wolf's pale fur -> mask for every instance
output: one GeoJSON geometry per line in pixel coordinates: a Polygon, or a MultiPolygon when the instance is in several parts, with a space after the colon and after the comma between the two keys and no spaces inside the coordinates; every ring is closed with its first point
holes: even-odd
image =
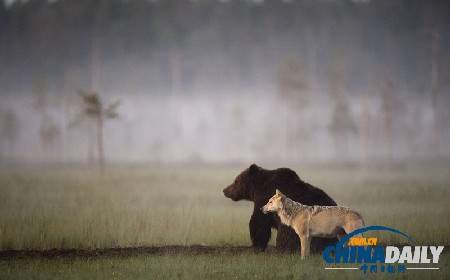
{"type": "MultiPolygon", "coordinates": [[[[331,238],[336,237],[340,240],[347,234],[363,227],[364,223],[362,216],[357,212],[347,207],[341,206],[309,206],[293,201],[284,195],[277,189],[276,194],[260,209],[266,214],[269,212],[277,212],[283,224],[292,227],[300,237],[301,245],[301,255],[302,259],[309,255],[311,238],[314,237],[327,237],[331,238]]],[[[354,237],[360,237],[363,235],[359,234],[354,237]]]]}

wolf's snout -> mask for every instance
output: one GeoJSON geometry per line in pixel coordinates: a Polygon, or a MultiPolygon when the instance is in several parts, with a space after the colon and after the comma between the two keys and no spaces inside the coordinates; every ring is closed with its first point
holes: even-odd
{"type": "Polygon", "coordinates": [[[265,212],[263,210],[263,206],[262,208],[261,206],[260,211],[265,212]]]}

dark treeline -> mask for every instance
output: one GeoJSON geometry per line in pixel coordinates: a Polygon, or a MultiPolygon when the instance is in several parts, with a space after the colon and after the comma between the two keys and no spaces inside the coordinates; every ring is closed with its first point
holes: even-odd
{"type": "Polygon", "coordinates": [[[101,36],[101,61],[102,65],[101,82],[105,86],[126,90],[145,87],[170,89],[175,86],[187,89],[198,86],[207,87],[229,86],[242,87],[273,83],[275,68],[287,57],[297,55],[310,66],[315,66],[311,79],[316,79],[318,83],[327,82],[327,68],[333,53],[340,53],[345,61],[348,78],[354,87],[366,87],[380,71],[388,73],[398,86],[414,90],[428,87],[430,82],[430,64],[432,53],[432,38],[435,31],[439,34],[440,44],[439,59],[448,62],[450,54],[450,5],[449,1],[380,0],[355,2],[351,1],[282,1],[275,0],[257,1],[146,1],[142,0],[122,1],[118,0],[106,1],[103,8],[98,0],[58,1],[31,0],[23,3],[18,1],[10,6],[0,5],[0,34],[1,38],[0,61],[2,68],[0,86],[4,89],[31,89],[38,73],[45,76],[50,84],[55,85],[67,80],[71,75],[76,75],[78,80],[90,83],[92,40],[97,31],[101,36]],[[96,26],[99,9],[104,9],[101,23],[96,26]]]}
{"type": "MultiPolygon", "coordinates": [[[[38,133],[46,156],[53,150],[76,160],[82,145],[92,145],[81,132],[71,132],[75,111],[76,92],[82,89],[123,101],[122,124],[117,125],[124,139],[106,136],[111,146],[131,149],[115,153],[117,160],[164,161],[208,160],[219,161],[272,160],[278,161],[325,160],[361,160],[366,163],[373,159],[398,159],[448,156],[449,107],[450,61],[450,1],[441,0],[303,1],[267,0],[263,1],[163,0],[157,1],[135,0],[60,0],[56,1],[31,0],[27,1],[0,2],[0,95],[9,98],[11,104],[0,104],[0,110],[3,117],[2,134],[3,147],[28,146],[26,133],[17,133],[27,125],[34,134],[38,133]],[[14,105],[20,95],[33,97],[30,107],[18,113],[14,105]],[[24,116],[29,109],[33,107],[38,117],[24,116]],[[34,118],[35,124],[23,124],[26,118],[34,118]],[[144,127],[139,121],[152,123],[144,127]]],[[[19,156],[7,155],[3,148],[3,157],[12,158],[19,156]]],[[[16,147],[22,154],[27,150],[16,147]]]]}

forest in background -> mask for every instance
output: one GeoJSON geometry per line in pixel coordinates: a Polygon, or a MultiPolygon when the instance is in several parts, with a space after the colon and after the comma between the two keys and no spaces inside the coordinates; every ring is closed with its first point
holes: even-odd
{"type": "Polygon", "coordinates": [[[59,1],[29,0],[0,3],[0,159],[6,165],[17,162],[93,162],[96,155],[96,137],[91,118],[83,118],[82,101],[77,92],[81,90],[98,93],[108,104],[120,100],[117,120],[105,123],[105,157],[111,162],[185,163],[190,162],[342,162],[405,161],[417,159],[441,159],[449,157],[450,131],[450,1],[373,0],[369,1],[291,1],[271,0],[259,1],[101,0],[59,1]]]}

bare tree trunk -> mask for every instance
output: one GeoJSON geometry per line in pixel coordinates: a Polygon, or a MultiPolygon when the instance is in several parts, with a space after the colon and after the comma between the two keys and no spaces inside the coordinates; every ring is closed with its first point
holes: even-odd
{"type": "Polygon", "coordinates": [[[91,61],[92,70],[91,77],[91,91],[98,93],[100,80],[101,68],[101,50],[102,40],[101,35],[102,29],[102,25],[104,21],[106,12],[106,4],[105,0],[101,0],[98,5],[96,18],[93,29],[91,61]]]}
{"type": "MultiPolygon", "coordinates": [[[[387,164],[391,164],[392,160],[392,143],[391,126],[392,118],[390,113],[388,109],[384,108],[382,113],[383,117],[383,126],[385,150],[385,159],[387,163],[387,164]]],[[[384,101],[387,102],[389,101],[384,101]]]]}
{"type": "Polygon", "coordinates": [[[391,131],[390,127],[391,121],[390,111],[388,107],[390,105],[386,104],[389,102],[385,93],[382,93],[381,116],[381,122],[382,132],[383,142],[382,140],[384,151],[384,158],[387,164],[391,164],[391,146],[390,135],[391,131]]]}
{"type": "Polygon", "coordinates": [[[71,115],[70,112],[71,102],[70,98],[71,94],[76,89],[72,85],[72,79],[71,74],[64,83],[62,89],[61,88],[62,94],[62,111],[63,109],[62,116],[62,152],[63,156],[62,158],[63,162],[67,163],[70,159],[70,148],[71,144],[70,133],[71,128],[70,127],[70,119],[71,115]]]}
{"type": "Polygon", "coordinates": [[[100,35],[94,35],[94,36],[92,44],[92,62],[91,60],[92,66],[91,87],[91,91],[94,92],[98,93],[100,80],[101,66],[101,58],[100,60],[101,52],[101,42],[100,35]]]}
{"type": "Polygon", "coordinates": [[[181,91],[181,66],[182,68],[181,55],[180,50],[178,46],[174,46],[170,54],[171,71],[172,85],[172,92],[174,95],[178,95],[181,91]]]}
{"type": "Polygon", "coordinates": [[[239,67],[238,56],[239,52],[237,47],[233,44],[232,46],[231,53],[231,58],[229,64],[231,74],[230,72],[231,85],[235,88],[240,88],[240,84],[241,84],[239,67]]]}
{"type": "Polygon", "coordinates": [[[432,43],[431,73],[431,101],[433,118],[432,123],[431,148],[433,156],[438,156],[438,127],[439,109],[439,105],[438,101],[439,97],[439,44],[440,36],[437,31],[433,31],[432,36],[433,36],[432,43]]]}
{"type": "Polygon", "coordinates": [[[362,164],[364,169],[366,170],[368,166],[369,158],[369,120],[370,112],[369,114],[370,106],[370,94],[371,96],[370,90],[365,96],[363,102],[363,106],[361,116],[361,127],[362,155],[362,164]]]}
{"type": "Polygon", "coordinates": [[[104,174],[105,166],[104,156],[103,141],[103,114],[102,110],[100,110],[100,114],[98,115],[97,122],[97,140],[98,158],[100,170],[101,173],[104,174]]]}
{"type": "Polygon", "coordinates": [[[70,104],[68,100],[64,100],[64,110],[63,114],[64,118],[63,129],[63,144],[64,162],[66,162],[70,161],[71,143],[71,135],[70,133],[71,131],[69,122],[70,118],[70,104]]]}
{"type": "Polygon", "coordinates": [[[317,33],[314,29],[307,33],[307,65],[308,84],[310,100],[311,104],[310,106],[312,109],[311,114],[310,131],[312,139],[309,143],[311,152],[310,156],[312,160],[313,159],[317,158],[318,150],[318,138],[317,140],[318,122],[317,120],[318,112],[317,98],[319,89],[318,85],[317,68],[317,44],[316,39],[317,33]]]}
{"type": "MultiPolygon", "coordinates": [[[[94,25],[93,35],[92,42],[92,61],[91,92],[98,93],[99,89],[101,72],[101,52],[102,40],[101,36],[102,30],[102,25],[104,21],[106,13],[106,0],[101,0],[98,5],[97,13],[96,18],[94,25]]],[[[99,165],[100,171],[103,175],[104,170],[103,147],[103,133],[102,114],[101,109],[99,116],[97,120],[97,146],[99,158],[99,165]]],[[[94,128],[94,124],[90,124],[90,134],[92,135],[89,139],[89,161],[93,163],[94,146],[93,142],[94,128]]]]}
{"type": "Polygon", "coordinates": [[[289,151],[290,151],[289,147],[290,141],[290,129],[289,116],[289,112],[288,112],[290,107],[288,101],[286,100],[284,100],[285,106],[284,114],[285,128],[285,134],[284,132],[285,140],[285,145],[284,149],[285,153],[285,161],[289,161],[290,160],[289,155],[290,155],[289,151]]]}
{"type": "Polygon", "coordinates": [[[335,154],[335,158],[337,165],[341,165],[344,160],[344,156],[342,148],[342,136],[340,131],[336,131],[335,133],[334,131],[334,142],[335,154]]]}
{"type": "Polygon", "coordinates": [[[393,132],[392,127],[393,129],[394,114],[394,104],[395,100],[393,92],[394,90],[394,86],[392,80],[390,80],[387,73],[384,73],[380,81],[381,113],[381,117],[382,133],[384,140],[384,144],[385,160],[388,167],[392,163],[393,155],[393,132]]]}
{"type": "Polygon", "coordinates": [[[88,125],[88,164],[92,166],[94,162],[94,125],[91,120],[89,120],[88,125]]]}
{"type": "Polygon", "coordinates": [[[13,138],[11,136],[8,140],[7,158],[10,161],[14,160],[13,159],[14,151],[15,150],[14,147],[14,142],[15,142],[13,138]]]}
{"type": "Polygon", "coordinates": [[[173,109],[172,115],[173,119],[173,131],[174,135],[173,139],[174,141],[173,154],[175,160],[181,160],[183,156],[182,155],[182,133],[180,111],[179,100],[179,96],[181,92],[181,86],[182,72],[181,70],[182,66],[182,62],[180,50],[178,46],[174,46],[170,54],[170,59],[172,79],[171,83],[172,83],[173,109]]]}

